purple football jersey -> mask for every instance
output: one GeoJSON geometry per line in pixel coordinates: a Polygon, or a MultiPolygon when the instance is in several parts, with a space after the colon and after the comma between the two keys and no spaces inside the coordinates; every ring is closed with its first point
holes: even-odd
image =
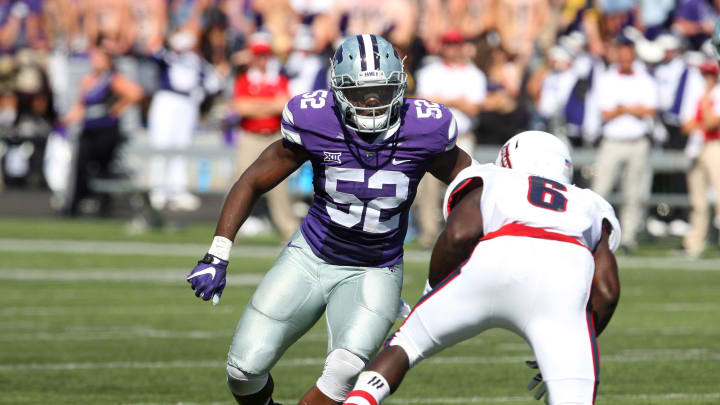
{"type": "Polygon", "coordinates": [[[418,184],[432,163],[435,156],[454,147],[458,130],[451,113],[445,106],[420,99],[406,98],[401,108],[401,120],[381,136],[384,140],[374,143],[364,142],[357,134],[344,126],[340,120],[332,94],[323,89],[297,96],[290,100],[283,111],[281,132],[285,141],[302,146],[309,154],[313,169],[314,201],[301,226],[301,231],[316,255],[331,264],[382,267],[393,265],[402,259],[404,239],[407,231],[409,210],[415,196],[418,184]]]}

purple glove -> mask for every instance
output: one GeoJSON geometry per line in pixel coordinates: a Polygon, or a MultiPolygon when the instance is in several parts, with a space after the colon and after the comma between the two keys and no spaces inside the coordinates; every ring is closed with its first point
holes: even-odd
{"type": "Polygon", "coordinates": [[[207,253],[186,278],[195,292],[196,297],[200,297],[206,301],[212,297],[213,301],[213,305],[217,305],[219,301],[226,284],[226,272],[229,262],[207,253]]]}

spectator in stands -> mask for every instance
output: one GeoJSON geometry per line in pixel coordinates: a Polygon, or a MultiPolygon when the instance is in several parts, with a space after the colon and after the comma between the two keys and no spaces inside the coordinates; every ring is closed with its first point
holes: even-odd
{"type": "MultiPolygon", "coordinates": [[[[269,144],[281,140],[280,129],[281,114],[286,102],[290,99],[288,78],[280,72],[280,63],[273,57],[270,35],[260,32],[252,35],[249,40],[249,47],[253,55],[247,71],[238,76],[235,83],[235,92],[232,107],[235,113],[241,117],[241,132],[238,146],[237,163],[237,172],[240,176],[269,144]]],[[[299,226],[299,220],[292,214],[290,198],[288,192],[287,180],[266,193],[271,219],[284,238],[289,238],[299,226]]]]}
{"type": "Polygon", "coordinates": [[[718,69],[717,62],[709,60],[699,67],[705,82],[704,92],[696,107],[696,113],[694,117],[683,124],[683,131],[698,140],[695,151],[689,151],[693,158],[691,167],[687,175],[687,185],[692,210],[690,216],[690,230],[686,235],[683,242],[686,253],[691,257],[699,257],[704,250],[707,237],[710,218],[710,209],[708,199],[708,188],[713,187],[716,193],[715,215],[713,223],[720,230],[720,86],[718,86],[718,69]]]}
{"type": "Polygon", "coordinates": [[[521,68],[507,51],[499,45],[491,49],[489,65],[484,70],[487,75],[487,94],[480,113],[476,130],[476,141],[480,144],[487,144],[500,146],[516,133],[528,128],[529,117],[524,105],[520,104],[519,99],[521,87],[521,68]]]}
{"type": "Polygon", "coordinates": [[[683,149],[687,139],[680,129],[681,125],[696,116],[698,98],[704,93],[705,84],[699,71],[688,64],[682,54],[682,42],[677,36],[670,34],[662,34],[657,40],[665,50],[665,60],[655,68],[654,76],[657,82],[659,98],[658,109],[660,113],[660,118],[668,133],[668,140],[666,146],[671,149],[683,149]]]}
{"type": "Polygon", "coordinates": [[[340,6],[340,16],[347,20],[345,36],[367,33],[374,33],[382,35],[398,48],[407,48],[414,36],[419,15],[418,2],[413,0],[367,0],[359,1],[338,2],[340,6]]]}
{"type": "Polygon", "coordinates": [[[152,157],[150,179],[151,186],[150,201],[155,209],[163,209],[167,202],[169,209],[195,211],[200,205],[200,199],[188,191],[188,174],[187,159],[182,154],[189,146],[198,121],[200,104],[207,95],[212,95],[220,91],[220,79],[215,73],[213,67],[197,54],[197,37],[194,31],[187,29],[178,31],[169,37],[170,49],[156,53],[155,57],[159,64],[161,73],[160,88],[153,97],[148,116],[148,126],[151,143],[157,150],[178,151],[173,157],[163,154],[152,157]]]}
{"type": "Polygon", "coordinates": [[[658,37],[669,24],[676,1],[674,0],[638,0],[636,7],[637,10],[635,26],[641,30],[647,39],[652,40],[658,37]]]}
{"type": "Polygon", "coordinates": [[[325,64],[320,54],[314,52],[315,48],[315,41],[310,29],[305,26],[301,26],[295,36],[293,43],[293,50],[289,55],[285,65],[285,69],[290,79],[289,83],[290,95],[293,96],[315,90],[316,77],[324,70],[325,64]]]}
{"type": "Polygon", "coordinates": [[[438,0],[424,0],[422,6],[422,12],[418,26],[419,34],[425,46],[431,54],[439,53],[442,46],[442,34],[452,28],[459,30],[465,38],[472,40],[482,35],[497,29],[497,18],[499,2],[492,0],[452,0],[448,1],[438,0]]]}
{"type": "Polygon", "coordinates": [[[717,16],[717,11],[713,4],[719,2],[716,0],[679,0],[674,13],[674,20],[672,28],[689,39],[690,49],[697,50],[711,36],[717,16]]]}
{"type": "Polygon", "coordinates": [[[42,2],[35,0],[0,0],[0,52],[7,52],[28,47],[37,48],[45,48],[47,45],[41,16],[42,8],[42,2]]]}
{"type": "Polygon", "coordinates": [[[650,148],[649,136],[653,128],[653,122],[658,102],[657,87],[654,81],[640,62],[636,62],[633,44],[628,41],[622,41],[615,44],[617,55],[617,64],[610,67],[600,80],[597,89],[603,124],[592,188],[606,199],[612,191],[616,176],[622,165],[625,165],[622,184],[623,196],[621,221],[623,230],[621,245],[626,253],[631,252],[637,245],[636,236],[643,219],[644,206],[649,188],[650,172],[648,164],[648,156],[650,148]]]}
{"type": "MultiPolygon", "coordinates": [[[[127,108],[141,99],[143,94],[142,89],[134,82],[114,70],[111,57],[104,45],[103,37],[99,36],[98,45],[90,49],[90,58],[92,69],[82,80],[80,101],[72,108],[63,120],[66,125],[82,123],[82,131],[79,137],[76,160],[74,190],[66,212],[73,217],[79,213],[80,202],[92,193],[88,184],[93,176],[112,176],[112,164],[116,156],[116,152],[123,139],[119,126],[119,117],[127,108]]],[[[101,214],[109,211],[109,196],[101,196],[101,214]]]]}
{"type": "Polygon", "coordinates": [[[232,44],[228,32],[228,18],[220,9],[212,9],[207,13],[206,22],[202,32],[200,49],[203,57],[214,66],[215,71],[222,79],[229,78],[231,71],[231,65],[229,59],[232,44]]]}
{"type": "MultiPolygon", "coordinates": [[[[486,92],[486,76],[464,54],[464,38],[458,30],[450,30],[442,35],[441,59],[429,64],[418,71],[416,75],[417,88],[416,92],[418,96],[448,106],[452,112],[457,125],[458,137],[457,145],[472,156],[474,152],[475,141],[473,132],[476,122],[476,118],[482,107],[486,92]]],[[[417,211],[420,229],[417,243],[426,248],[432,247],[439,232],[440,224],[440,203],[445,189],[440,181],[431,176],[424,176],[419,187],[419,193],[424,197],[417,200],[417,211]]]]}
{"type": "Polygon", "coordinates": [[[516,61],[523,70],[533,55],[538,37],[545,29],[550,17],[550,0],[511,0],[499,2],[497,18],[497,29],[499,33],[503,49],[516,57],[516,61]]]}
{"type": "Polygon", "coordinates": [[[605,0],[597,4],[601,12],[600,24],[603,28],[606,35],[615,38],[622,32],[623,28],[631,24],[633,17],[633,8],[635,5],[636,0],[605,0]]]}
{"type": "Polygon", "coordinates": [[[17,109],[11,138],[7,139],[8,143],[8,149],[6,153],[6,161],[13,155],[15,164],[15,174],[8,170],[6,174],[13,174],[13,184],[38,186],[44,184],[42,172],[44,152],[47,137],[56,123],[56,115],[52,105],[52,97],[47,84],[47,79],[38,65],[24,63],[20,64],[15,82],[15,95],[17,99],[17,109]]]}
{"type": "Polygon", "coordinates": [[[549,71],[544,77],[542,81],[537,108],[538,112],[545,121],[549,132],[556,134],[564,133],[566,126],[565,107],[575,84],[577,80],[575,72],[571,69],[572,65],[572,54],[566,49],[559,46],[552,47],[548,53],[549,65],[549,71]]]}

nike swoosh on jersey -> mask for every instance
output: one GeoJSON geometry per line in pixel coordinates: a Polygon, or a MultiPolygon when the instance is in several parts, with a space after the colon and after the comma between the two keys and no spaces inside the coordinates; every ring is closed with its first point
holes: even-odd
{"type": "Polygon", "coordinates": [[[395,165],[397,165],[409,162],[412,160],[400,160],[393,158],[392,160],[392,164],[395,165]]]}
{"type": "Polygon", "coordinates": [[[213,281],[216,274],[216,269],[213,267],[209,267],[207,268],[202,270],[187,277],[187,280],[200,276],[200,275],[209,274],[211,275],[211,278],[213,281]]]}

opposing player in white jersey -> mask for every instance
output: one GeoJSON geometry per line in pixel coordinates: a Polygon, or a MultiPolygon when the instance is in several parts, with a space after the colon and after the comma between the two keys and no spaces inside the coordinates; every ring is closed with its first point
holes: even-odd
{"type": "Polygon", "coordinates": [[[496,164],[476,165],[464,169],[449,186],[444,203],[446,227],[438,239],[431,256],[428,288],[403,325],[388,339],[385,348],[359,377],[344,404],[366,405],[379,403],[397,388],[408,370],[422,360],[446,348],[491,328],[505,328],[523,337],[533,349],[541,374],[531,381],[531,385],[545,380],[549,404],[589,405],[594,402],[598,380],[599,366],[596,338],[608,324],[619,299],[619,283],[614,252],[619,242],[620,228],[612,207],[594,192],[571,185],[572,163],[567,147],[552,134],[529,130],[514,136],[501,149],[496,164]]]}

